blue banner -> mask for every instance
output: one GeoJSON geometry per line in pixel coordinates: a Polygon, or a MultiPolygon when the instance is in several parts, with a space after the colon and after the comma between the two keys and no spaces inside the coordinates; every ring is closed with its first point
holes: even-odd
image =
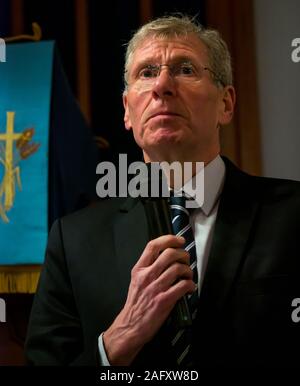
{"type": "Polygon", "coordinates": [[[6,63],[0,63],[0,265],[29,264],[39,264],[43,262],[48,230],[48,152],[51,92],[54,42],[38,42],[7,45],[6,50],[6,63]]]}

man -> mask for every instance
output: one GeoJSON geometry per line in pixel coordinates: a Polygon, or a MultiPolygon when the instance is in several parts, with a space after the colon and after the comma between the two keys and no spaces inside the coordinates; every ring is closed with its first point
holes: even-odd
{"type": "MultiPolygon", "coordinates": [[[[226,45],[216,31],[204,29],[185,17],[165,17],[146,24],[133,37],[128,46],[125,65],[124,118],[126,128],[133,131],[134,138],[143,151],[145,162],[177,161],[181,163],[201,161],[205,163],[204,203],[191,214],[190,219],[195,238],[192,249],[186,247],[187,232],[161,236],[150,241],[144,205],[138,198],[110,199],[57,221],[51,230],[45,263],[33,307],[26,345],[27,358],[31,364],[92,365],[191,366],[247,366],[292,365],[297,363],[296,348],[300,341],[300,327],[292,321],[292,300],[300,296],[300,262],[297,239],[300,232],[300,188],[298,182],[252,177],[240,171],[228,160],[220,157],[219,129],[231,120],[235,102],[235,93],[232,83],[230,57],[226,45]],[[188,299],[197,299],[191,328],[182,329],[172,322],[174,305],[184,296],[188,299]],[[191,264],[193,246],[197,259],[191,264]],[[183,340],[181,353],[177,346],[183,340]]],[[[183,188],[188,195],[189,180],[183,188]]]]}

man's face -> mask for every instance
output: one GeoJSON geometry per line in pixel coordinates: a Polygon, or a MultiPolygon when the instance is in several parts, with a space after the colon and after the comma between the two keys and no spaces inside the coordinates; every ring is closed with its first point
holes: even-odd
{"type": "Polygon", "coordinates": [[[213,81],[210,72],[206,70],[203,71],[203,67],[210,67],[205,45],[193,35],[186,37],[170,38],[166,39],[148,38],[137,48],[133,55],[128,74],[128,91],[124,94],[123,101],[125,109],[124,121],[127,129],[132,129],[136,142],[143,149],[145,161],[160,161],[165,160],[171,162],[177,160],[181,161],[196,160],[208,162],[219,153],[219,124],[225,124],[229,122],[233,111],[234,99],[234,91],[232,87],[218,88],[213,81]],[[168,66],[172,66],[177,63],[189,63],[195,70],[195,76],[173,76],[170,72],[168,66]],[[160,73],[149,81],[149,73],[146,65],[162,65],[169,65],[161,67],[160,73]]]}

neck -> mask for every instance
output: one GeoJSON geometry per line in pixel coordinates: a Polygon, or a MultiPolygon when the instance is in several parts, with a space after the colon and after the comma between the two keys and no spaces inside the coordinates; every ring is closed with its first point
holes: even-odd
{"type": "Polygon", "coordinates": [[[164,162],[170,164],[174,162],[179,162],[183,166],[186,162],[190,162],[194,163],[199,162],[204,162],[205,165],[209,163],[214,159],[215,159],[220,152],[220,148],[218,148],[213,151],[202,154],[200,152],[195,156],[192,154],[185,155],[171,154],[148,153],[144,149],[143,154],[144,160],[146,163],[153,162],[160,162],[158,163],[164,162]]]}
{"type": "Polygon", "coordinates": [[[212,154],[208,157],[198,157],[198,159],[194,160],[190,158],[180,159],[174,159],[170,157],[149,157],[144,151],[144,159],[146,163],[153,162],[159,162],[162,169],[168,182],[168,186],[175,190],[179,190],[183,186],[198,173],[202,169],[213,160],[216,158],[219,152],[212,154]]]}

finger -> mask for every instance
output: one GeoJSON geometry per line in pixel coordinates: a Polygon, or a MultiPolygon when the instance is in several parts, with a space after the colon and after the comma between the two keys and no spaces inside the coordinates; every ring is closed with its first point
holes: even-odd
{"type": "Polygon", "coordinates": [[[157,293],[166,291],[177,282],[180,280],[193,280],[193,273],[191,269],[188,265],[179,263],[174,263],[157,278],[150,286],[154,287],[153,288],[153,292],[157,293]]]}
{"type": "Polygon", "coordinates": [[[148,242],[140,258],[134,267],[137,268],[146,267],[152,264],[157,258],[162,251],[168,248],[179,248],[183,247],[185,241],[183,237],[180,237],[172,235],[164,235],[159,237],[148,242]]]}
{"type": "MultiPolygon", "coordinates": [[[[175,276],[174,282],[176,278],[176,273],[182,265],[191,271],[188,263],[189,261],[189,254],[185,250],[176,248],[168,248],[162,252],[154,263],[149,266],[145,267],[140,267],[136,266],[132,268],[131,275],[131,286],[137,290],[132,293],[136,294],[143,290],[157,280],[162,273],[172,266],[175,266],[169,271],[169,275],[173,273],[174,278],[175,276]],[[158,259],[160,261],[157,263],[158,259]]],[[[183,275],[186,269],[182,269],[183,275]]],[[[154,292],[157,293],[157,292],[154,288],[154,292]]],[[[181,271],[177,273],[180,275],[181,271]]],[[[151,286],[151,292],[153,289],[151,286]]]]}
{"type": "Polygon", "coordinates": [[[189,252],[188,252],[183,249],[178,248],[176,249],[172,248],[168,248],[162,252],[154,262],[150,268],[151,269],[151,273],[154,277],[158,277],[170,266],[176,262],[187,265],[189,265],[190,260],[190,256],[189,252]]]}
{"type": "Polygon", "coordinates": [[[161,311],[166,310],[170,311],[174,306],[178,300],[182,298],[185,294],[192,293],[196,290],[196,286],[193,280],[189,279],[182,279],[184,280],[180,280],[175,284],[169,287],[169,289],[156,295],[156,301],[159,305],[161,311]]]}

